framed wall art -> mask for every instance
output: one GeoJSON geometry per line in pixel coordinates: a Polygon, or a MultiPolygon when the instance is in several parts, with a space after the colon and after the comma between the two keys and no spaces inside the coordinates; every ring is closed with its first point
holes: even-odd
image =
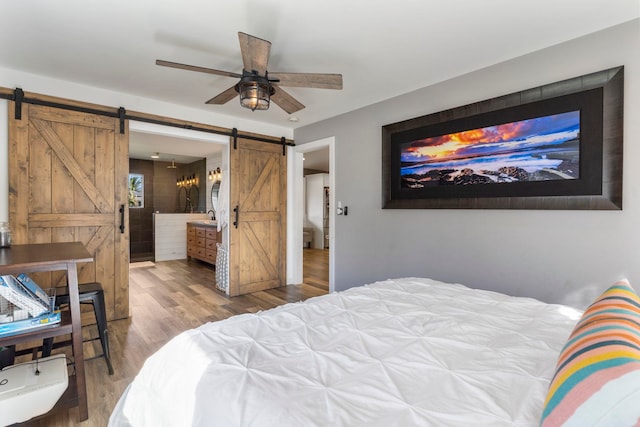
{"type": "Polygon", "coordinates": [[[129,173],[129,185],[128,192],[129,208],[144,208],[144,175],[133,173],[129,173]]]}
{"type": "Polygon", "coordinates": [[[382,127],[383,208],[573,209],[622,209],[623,86],[624,74],[623,66],[607,70],[388,125],[382,127]]]}

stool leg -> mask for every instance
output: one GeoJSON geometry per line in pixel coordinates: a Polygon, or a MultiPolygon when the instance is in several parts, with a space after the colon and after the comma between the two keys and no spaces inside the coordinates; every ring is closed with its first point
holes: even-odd
{"type": "Polygon", "coordinates": [[[106,314],[106,308],[104,298],[104,293],[100,291],[93,299],[93,303],[95,316],[104,357],[108,368],[109,374],[110,376],[114,373],[110,359],[106,314]]]}
{"type": "Polygon", "coordinates": [[[53,346],[54,338],[45,338],[43,341],[42,357],[47,357],[51,355],[51,353],[53,346]]]}
{"type": "Polygon", "coordinates": [[[0,347],[0,369],[10,365],[14,365],[15,355],[15,345],[4,347],[0,347]]]}

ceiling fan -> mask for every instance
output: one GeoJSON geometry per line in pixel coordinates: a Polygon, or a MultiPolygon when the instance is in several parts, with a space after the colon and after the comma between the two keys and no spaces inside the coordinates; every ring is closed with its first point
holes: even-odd
{"type": "Polygon", "coordinates": [[[267,69],[271,46],[270,42],[245,33],[238,32],[243,63],[242,74],[231,72],[161,60],[156,60],[157,65],[235,78],[240,78],[239,82],[206,102],[208,104],[224,104],[239,95],[241,105],[252,110],[268,110],[270,99],[290,115],[306,107],[294,98],[282,88],[282,86],[330,89],[342,89],[342,74],[270,72],[267,69]]]}

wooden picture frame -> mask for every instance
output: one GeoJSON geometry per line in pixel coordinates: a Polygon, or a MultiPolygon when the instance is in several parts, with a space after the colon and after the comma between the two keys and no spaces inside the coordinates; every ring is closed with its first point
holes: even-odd
{"type": "MultiPolygon", "coordinates": [[[[416,118],[382,126],[382,181],[383,209],[474,209],[583,209],[622,210],[623,97],[624,91],[624,68],[621,66],[416,118]],[[555,166],[562,163],[564,170],[544,170],[551,173],[525,173],[518,167],[520,174],[507,175],[514,169],[480,170],[449,165],[473,162],[477,164],[489,162],[490,157],[479,155],[480,147],[499,146],[501,158],[520,151],[523,141],[534,141],[533,133],[522,138],[498,135],[500,145],[486,139],[476,147],[476,154],[447,153],[449,163],[438,163],[437,156],[423,153],[454,137],[518,127],[524,123],[531,128],[533,123],[550,123],[566,117],[573,117],[573,139],[568,137],[563,143],[563,156],[556,154],[555,166]],[[478,179],[462,179],[464,174],[478,179]],[[570,146],[570,159],[565,155],[570,146]]],[[[547,159],[547,154],[537,154],[538,158],[547,159]]],[[[464,147],[472,147],[473,141],[464,147]]]]}

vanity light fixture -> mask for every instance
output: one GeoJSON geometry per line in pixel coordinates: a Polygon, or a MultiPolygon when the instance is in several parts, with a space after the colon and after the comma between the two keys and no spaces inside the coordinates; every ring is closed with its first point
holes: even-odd
{"type": "Polygon", "coordinates": [[[177,179],[176,185],[179,187],[188,187],[193,185],[197,185],[199,181],[195,173],[194,174],[187,176],[182,176],[182,178],[177,179]]]}
{"type": "Polygon", "coordinates": [[[214,170],[210,170],[208,174],[208,176],[209,180],[215,182],[213,183],[218,183],[221,181],[222,175],[220,167],[218,167],[214,170]]]}

